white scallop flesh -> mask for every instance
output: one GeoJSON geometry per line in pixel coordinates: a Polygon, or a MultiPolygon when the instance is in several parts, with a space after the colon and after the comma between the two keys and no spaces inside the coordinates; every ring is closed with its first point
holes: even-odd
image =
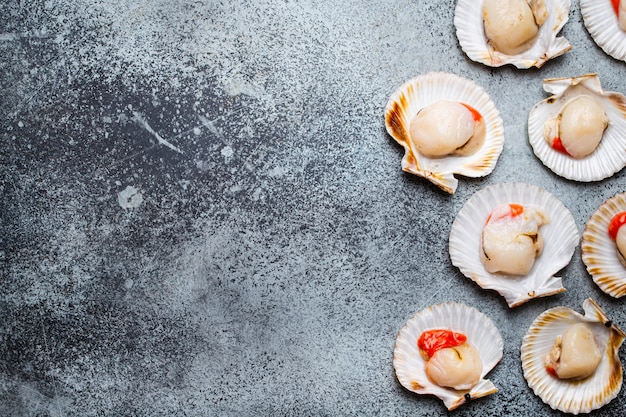
{"type": "Polygon", "coordinates": [[[491,44],[496,50],[509,55],[515,55],[528,50],[535,39],[541,26],[547,18],[548,13],[543,0],[485,0],[483,7],[483,15],[485,35],[491,44]]]}
{"type": "Polygon", "coordinates": [[[553,368],[560,379],[583,379],[588,377],[594,373],[602,357],[602,353],[595,340],[593,331],[584,323],[576,323],[568,328],[561,337],[557,337],[554,347],[550,352],[546,360],[546,365],[553,368]]]}
{"type": "MultiPolygon", "coordinates": [[[[601,140],[604,132],[609,122],[608,116],[601,105],[594,99],[586,95],[581,95],[565,104],[557,119],[558,127],[558,131],[557,135],[560,139],[564,148],[570,156],[579,159],[584,157],[594,152],[601,140]]],[[[554,121],[548,121],[544,130],[544,136],[548,143],[552,144],[554,140],[554,129],[548,126],[554,121]]]]}
{"type": "Polygon", "coordinates": [[[539,227],[549,221],[546,215],[538,209],[530,206],[524,206],[522,212],[518,214],[513,213],[510,204],[501,204],[494,209],[483,228],[481,258],[486,271],[490,273],[501,273],[509,275],[527,275],[533,267],[536,258],[543,251],[543,240],[539,232],[539,227]]]}
{"type": "Polygon", "coordinates": [[[626,227],[620,227],[616,236],[616,240],[615,240],[618,252],[620,262],[626,263],[626,227]]]}
{"type": "Polygon", "coordinates": [[[467,343],[458,346],[441,349],[435,352],[435,353],[426,364],[425,371],[429,378],[439,386],[452,388],[456,390],[468,390],[478,383],[481,378],[483,367],[479,352],[475,347],[467,343]]]}
{"type": "Polygon", "coordinates": [[[413,118],[410,123],[410,139],[413,145],[421,154],[431,157],[440,157],[453,154],[460,148],[467,144],[474,134],[475,121],[469,109],[461,103],[444,100],[440,100],[421,109],[413,118]]]}
{"type": "Polygon", "coordinates": [[[618,21],[620,29],[621,29],[626,32],[626,1],[620,1],[618,12],[618,21]]]}

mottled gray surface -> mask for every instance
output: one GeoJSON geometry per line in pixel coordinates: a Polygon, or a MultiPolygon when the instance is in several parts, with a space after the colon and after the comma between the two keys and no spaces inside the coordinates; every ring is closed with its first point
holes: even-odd
{"type": "MultiPolygon", "coordinates": [[[[447,248],[449,228],[457,212],[472,194],[490,184],[517,181],[540,185],[559,198],[572,213],[579,231],[601,202],[624,189],[624,171],[604,181],[581,185],[555,176],[534,157],[525,130],[531,105],[546,97],[541,85],[542,78],[599,73],[604,89],[625,92],[626,65],[605,55],[586,33],[576,1],[563,32],[575,49],[538,70],[494,69],[471,62],[460,49],[453,28],[454,1],[385,0],[340,2],[316,0],[200,1],[142,0],[4,0],[0,5],[0,229],[0,416],[180,415],[197,416],[238,415],[438,415],[447,413],[439,399],[409,393],[397,382],[391,362],[396,333],[412,314],[436,302],[457,301],[478,308],[495,322],[505,340],[504,358],[489,376],[501,391],[455,411],[460,416],[557,415],[531,392],[522,375],[519,354],[521,340],[532,320],[548,307],[566,305],[580,311],[583,299],[593,296],[616,322],[626,328],[625,304],[602,293],[587,275],[578,250],[563,275],[567,293],[530,302],[511,311],[497,293],[483,291],[451,265],[447,248]],[[456,195],[447,195],[429,183],[399,170],[403,150],[385,133],[383,111],[389,95],[407,79],[429,71],[447,71],[473,79],[487,91],[502,114],[507,142],[493,174],[483,179],[461,179],[456,195]]],[[[619,415],[626,405],[624,391],[596,415],[619,415]]]]}

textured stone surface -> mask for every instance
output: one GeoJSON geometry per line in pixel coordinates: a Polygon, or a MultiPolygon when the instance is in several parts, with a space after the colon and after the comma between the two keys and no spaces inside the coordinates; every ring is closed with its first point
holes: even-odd
{"type": "MultiPolygon", "coordinates": [[[[568,292],[510,309],[497,293],[483,291],[451,265],[446,245],[454,216],[472,194],[490,184],[515,181],[534,183],[550,191],[570,209],[581,232],[588,218],[604,200],[624,190],[624,171],[600,183],[578,184],[555,176],[535,158],[527,140],[526,125],[529,108],[544,97],[542,78],[599,73],[604,89],[625,92],[626,65],[605,55],[586,33],[576,1],[563,32],[575,49],[538,70],[494,69],[471,62],[463,53],[453,32],[454,1],[256,1],[4,0],[0,6],[0,266],[0,416],[169,415],[441,415],[446,411],[439,399],[411,394],[396,381],[391,355],[398,330],[416,312],[436,302],[455,301],[474,306],[494,320],[505,341],[504,358],[489,376],[501,391],[455,411],[458,416],[558,415],[533,394],[522,376],[519,354],[521,340],[532,320],[547,308],[563,304],[580,311],[583,299],[593,296],[616,322],[626,328],[624,305],[601,292],[586,273],[578,249],[563,275],[568,292]],[[383,111],[389,95],[407,79],[429,71],[447,71],[473,79],[486,90],[502,114],[507,141],[494,173],[483,179],[461,179],[456,195],[448,196],[429,183],[400,171],[402,149],[385,133],[383,111]]],[[[623,393],[596,415],[617,415],[626,405],[623,393]]]]}

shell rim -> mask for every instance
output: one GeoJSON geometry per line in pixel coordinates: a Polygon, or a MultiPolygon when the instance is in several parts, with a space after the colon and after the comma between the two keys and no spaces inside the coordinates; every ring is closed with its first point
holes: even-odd
{"type": "Polygon", "coordinates": [[[449,251],[452,264],[458,268],[464,276],[486,290],[494,290],[504,297],[509,307],[514,308],[534,298],[550,296],[565,291],[560,278],[553,276],[570,263],[579,241],[579,233],[573,216],[560,200],[543,188],[527,183],[501,183],[487,186],[470,197],[456,215],[451,227],[449,241],[449,251]],[[550,223],[543,225],[544,250],[541,256],[537,258],[529,274],[523,277],[513,277],[501,274],[494,274],[487,272],[479,258],[480,239],[483,223],[479,223],[476,218],[486,219],[490,212],[496,205],[513,202],[541,207],[550,217],[550,223]],[[558,235],[549,235],[554,230],[558,231],[558,235]],[[560,244],[552,245],[557,239],[560,244]],[[549,257],[555,255],[556,261],[549,257]],[[542,207],[548,203],[550,207],[542,207]]]}
{"type": "Polygon", "coordinates": [[[611,101],[620,96],[626,102],[626,98],[621,93],[605,91],[601,88],[598,74],[591,73],[576,77],[553,78],[544,80],[544,91],[550,91],[552,84],[570,85],[561,92],[554,94],[538,102],[531,108],[528,118],[528,139],[535,155],[544,165],[557,175],[570,180],[582,182],[591,182],[600,181],[613,175],[626,167],[626,114],[611,101]],[[592,95],[599,96],[598,100],[602,101],[604,110],[607,111],[607,106],[614,106],[609,110],[613,118],[603,134],[603,138],[595,151],[586,157],[578,159],[556,152],[548,145],[543,136],[544,123],[551,118],[556,116],[562,107],[573,98],[580,95],[592,95]],[[586,84],[597,83],[598,91],[586,84]]]}
{"type": "Polygon", "coordinates": [[[622,211],[626,211],[626,192],[621,192],[604,201],[589,218],[583,231],[581,247],[582,259],[587,271],[596,285],[605,293],[615,298],[620,298],[626,295],[626,269],[619,261],[615,253],[615,244],[608,235],[608,226],[613,216],[622,211]],[[611,251],[610,255],[605,251],[611,251]]]}
{"type": "Polygon", "coordinates": [[[392,93],[385,107],[385,126],[388,134],[406,150],[402,160],[402,170],[423,177],[452,195],[458,186],[458,180],[453,176],[456,174],[473,178],[486,176],[493,171],[504,146],[504,126],[499,111],[485,90],[473,80],[450,72],[434,71],[416,76],[406,81],[392,93]],[[420,109],[439,100],[451,100],[469,104],[481,113],[485,121],[486,134],[484,146],[474,154],[465,156],[448,156],[440,158],[429,158],[412,149],[407,129],[414,114],[420,109]]]}
{"type": "Polygon", "coordinates": [[[541,68],[548,60],[565,54],[574,47],[563,37],[557,36],[569,19],[569,11],[571,7],[571,0],[554,0],[549,2],[553,7],[549,8],[549,16],[540,29],[540,37],[550,33],[549,43],[542,48],[536,41],[530,49],[519,54],[513,55],[507,55],[494,50],[489,45],[486,38],[482,16],[482,10],[483,0],[476,1],[472,0],[459,0],[455,8],[454,17],[454,22],[457,38],[462,49],[471,60],[492,67],[498,67],[509,64],[513,65],[519,69],[527,69],[533,67],[541,68]]]}
{"type": "Polygon", "coordinates": [[[583,21],[585,27],[596,44],[599,47],[609,56],[617,60],[626,62],[626,31],[621,30],[617,23],[617,19],[609,1],[603,2],[588,0],[580,0],[580,8],[583,21]]]}
{"type": "MultiPolygon", "coordinates": [[[[584,316],[569,307],[559,306],[548,309],[535,318],[529,327],[523,338],[520,350],[520,355],[523,373],[528,385],[539,398],[553,409],[573,414],[586,413],[599,409],[614,399],[620,393],[622,382],[622,365],[618,355],[619,348],[623,342],[626,334],[608,318],[605,313],[593,299],[589,298],[583,302],[584,316]],[[595,375],[581,381],[573,381],[556,379],[548,374],[545,370],[543,358],[551,348],[556,334],[562,334],[563,329],[574,322],[595,323],[597,328],[607,333],[607,347],[597,370],[608,368],[610,372],[616,374],[617,378],[610,390],[602,390],[603,397],[592,399],[591,404],[587,401],[577,403],[579,407],[574,407],[572,399],[564,399],[565,395],[575,396],[576,392],[574,388],[583,383],[592,383],[601,376],[595,375]],[[549,378],[556,388],[549,390],[540,378],[549,378]],[[555,391],[560,388],[561,397],[555,399],[555,391]],[[614,337],[619,343],[610,345],[614,337]],[[552,323],[544,324],[548,319],[553,319],[552,323]],[[547,337],[541,337],[542,330],[546,333],[547,337]],[[611,369],[612,363],[620,369],[611,369]],[[610,352],[612,359],[607,356],[610,352]]],[[[611,380],[606,385],[611,385],[611,380]]]]}
{"type": "Polygon", "coordinates": [[[449,410],[453,410],[467,401],[468,397],[477,398],[494,393],[498,390],[490,381],[484,378],[502,360],[504,345],[503,340],[497,328],[492,320],[476,308],[460,303],[450,301],[429,306],[414,313],[403,325],[397,335],[393,353],[393,365],[396,376],[401,385],[411,392],[422,395],[433,395],[443,400],[449,410]],[[424,361],[417,346],[417,339],[423,331],[437,328],[444,328],[465,333],[468,337],[468,342],[477,347],[483,360],[483,369],[479,383],[470,390],[456,390],[439,386],[433,383],[426,375],[424,369],[424,361]],[[405,364],[411,360],[416,361],[411,367],[405,364]],[[412,382],[417,379],[417,388],[412,382]]]}

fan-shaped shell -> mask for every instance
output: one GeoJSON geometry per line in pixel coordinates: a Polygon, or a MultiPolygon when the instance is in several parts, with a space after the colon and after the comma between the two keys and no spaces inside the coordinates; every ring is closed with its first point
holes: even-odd
{"type": "Polygon", "coordinates": [[[579,236],[574,219],[568,209],[550,193],[539,187],[523,183],[510,183],[489,186],[474,194],[464,205],[457,215],[452,225],[449,241],[449,250],[452,263],[467,277],[484,289],[494,290],[504,297],[510,308],[515,307],[532,299],[556,294],[565,291],[561,278],[553,275],[569,264],[579,240],[579,236]],[[540,232],[544,241],[544,248],[527,276],[512,276],[487,272],[479,256],[481,248],[481,233],[487,218],[496,206],[509,203],[535,206],[546,214],[550,222],[541,226],[540,232]]]}
{"type": "Polygon", "coordinates": [[[618,60],[626,61],[626,32],[619,27],[617,16],[610,1],[588,0],[580,0],[580,8],[584,24],[596,44],[607,54],[618,60]]]}
{"type": "Polygon", "coordinates": [[[402,162],[402,170],[426,178],[448,193],[455,193],[458,183],[454,173],[469,177],[481,177],[491,173],[503,148],[504,138],[502,120],[495,106],[483,89],[471,80],[453,74],[436,72],[422,75],[407,81],[390,97],[385,110],[385,120],[387,132],[406,150],[402,162]],[[450,156],[438,158],[427,157],[412,148],[409,136],[409,128],[411,120],[419,110],[440,100],[446,100],[460,102],[470,105],[480,113],[485,120],[486,136],[482,148],[472,155],[464,156],[450,156]]]}
{"type": "Polygon", "coordinates": [[[398,380],[406,389],[419,394],[427,394],[434,395],[441,399],[449,410],[455,409],[470,399],[475,399],[495,393],[497,389],[492,382],[484,378],[497,364],[501,360],[503,353],[503,342],[500,334],[491,320],[476,309],[462,304],[449,302],[431,306],[417,313],[409,319],[399,332],[396,341],[394,350],[393,363],[398,380]],[[467,341],[478,349],[483,365],[481,379],[472,389],[461,391],[443,387],[437,385],[429,379],[425,372],[425,361],[420,354],[417,342],[423,331],[442,328],[462,333],[467,336],[467,341]]]}
{"type": "Polygon", "coordinates": [[[608,236],[608,227],[613,217],[617,214],[626,210],[626,193],[621,193],[605,201],[591,216],[587,223],[582,235],[582,259],[594,282],[606,293],[617,298],[626,296],[626,268],[621,264],[617,255],[616,243],[608,236]]]}
{"type": "Polygon", "coordinates": [[[547,310],[534,320],[523,339],[521,350],[521,359],[524,376],[530,388],[547,404],[554,409],[574,414],[586,413],[599,408],[611,401],[619,393],[622,383],[622,367],[618,355],[618,351],[626,335],[619,327],[612,323],[601,308],[591,298],[583,302],[584,316],[566,307],[561,306],[547,310]],[[552,376],[546,371],[544,360],[552,348],[556,337],[562,335],[568,327],[577,323],[586,323],[594,334],[594,338],[603,353],[601,361],[593,374],[585,379],[576,381],[560,379],[552,376]]]}
{"type": "Polygon", "coordinates": [[[568,179],[584,182],[597,181],[608,177],[621,170],[626,164],[626,98],[620,93],[603,91],[598,76],[594,74],[587,74],[579,77],[569,78],[556,78],[544,80],[543,87],[545,91],[553,95],[537,104],[529,111],[528,130],[529,141],[536,156],[550,169],[558,175],[568,179]],[[558,116],[565,104],[582,95],[585,95],[594,99],[604,109],[609,119],[609,123],[596,150],[585,158],[576,159],[552,149],[543,136],[544,126],[547,121],[558,116]]]}
{"type": "Polygon", "coordinates": [[[539,68],[549,60],[565,53],[572,49],[572,45],[565,38],[556,36],[568,20],[568,15],[570,7],[570,0],[545,0],[548,15],[547,19],[540,28],[537,38],[529,49],[516,55],[507,55],[493,49],[488,42],[484,31],[483,14],[483,0],[459,0],[455,8],[454,21],[457,37],[462,48],[469,58],[476,62],[492,67],[496,67],[511,64],[520,69],[535,67],[539,68]]]}

